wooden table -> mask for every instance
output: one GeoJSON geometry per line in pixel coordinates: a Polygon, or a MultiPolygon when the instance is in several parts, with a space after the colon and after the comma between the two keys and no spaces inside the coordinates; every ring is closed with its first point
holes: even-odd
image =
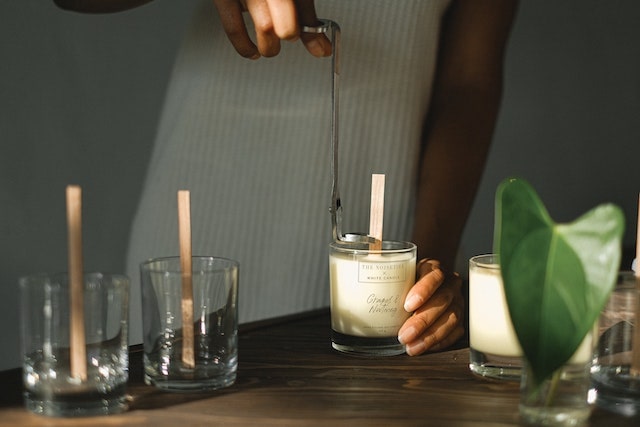
{"type": "MultiPolygon", "coordinates": [[[[144,384],[142,377],[142,355],[140,346],[132,347],[129,392],[131,399],[129,411],[120,415],[75,419],[62,419],[37,416],[26,412],[22,406],[20,369],[0,372],[1,401],[0,408],[0,426],[145,426],[324,426],[503,426],[518,425],[518,408],[519,392],[517,383],[493,382],[474,377],[468,370],[469,351],[464,341],[456,348],[444,352],[413,357],[404,355],[385,358],[361,358],[344,355],[331,348],[328,309],[310,313],[243,325],[240,332],[238,378],[236,384],[224,390],[197,394],[182,394],[162,392],[144,384]]],[[[595,408],[589,426],[640,426],[640,420],[626,418],[595,408]]]]}

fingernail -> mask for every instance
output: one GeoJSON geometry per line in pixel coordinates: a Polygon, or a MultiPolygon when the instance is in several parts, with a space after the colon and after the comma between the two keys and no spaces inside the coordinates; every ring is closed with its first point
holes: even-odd
{"type": "Polygon", "coordinates": [[[415,338],[416,332],[416,331],[415,327],[411,326],[399,332],[398,339],[401,344],[405,344],[415,338]]]}
{"type": "Polygon", "coordinates": [[[420,354],[424,352],[426,347],[423,341],[421,340],[411,345],[407,345],[405,350],[408,355],[411,356],[420,354]]]}
{"type": "Polygon", "coordinates": [[[312,39],[306,44],[307,48],[312,55],[319,57],[324,56],[326,55],[323,47],[321,43],[316,39],[312,39]]]}
{"type": "Polygon", "coordinates": [[[415,294],[411,296],[405,301],[404,307],[405,311],[410,312],[412,312],[422,305],[423,301],[423,300],[419,295],[415,294]]]}

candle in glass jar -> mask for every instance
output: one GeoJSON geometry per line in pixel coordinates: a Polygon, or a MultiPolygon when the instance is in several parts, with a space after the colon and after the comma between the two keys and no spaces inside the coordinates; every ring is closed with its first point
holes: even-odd
{"type": "Polygon", "coordinates": [[[330,259],[331,306],[332,327],[334,331],[347,335],[363,337],[397,337],[397,332],[409,315],[404,309],[404,300],[409,290],[415,282],[415,268],[416,256],[415,251],[370,253],[366,250],[358,251],[332,251],[330,259]]]}
{"type": "MultiPolygon", "coordinates": [[[[470,305],[469,309],[470,325],[470,344],[475,350],[495,355],[506,356],[522,356],[522,351],[512,325],[505,297],[500,270],[498,264],[480,265],[475,268],[470,268],[469,274],[470,290],[470,305]]],[[[587,335],[571,358],[570,363],[584,363],[592,357],[593,341],[591,334],[587,335]]]]}

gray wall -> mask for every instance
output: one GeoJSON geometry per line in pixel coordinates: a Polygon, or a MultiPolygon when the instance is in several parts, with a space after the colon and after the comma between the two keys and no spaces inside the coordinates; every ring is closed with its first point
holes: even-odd
{"type": "MultiPolygon", "coordinates": [[[[20,365],[17,279],[21,274],[66,269],[65,185],[79,183],[84,189],[83,225],[86,269],[123,272],[129,222],[138,196],[173,57],[195,1],[191,0],[160,0],[132,12],[107,16],[81,16],[60,11],[47,0],[0,0],[0,253],[0,318],[4,326],[1,337],[0,370],[20,365]]],[[[503,108],[489,162],[465,235],[460,257],[460,271],[466,270],[465,260],[471,255],[492,251],[494,189],[502,179],[513,174],[524,177],[535,186],[556,221],[569,221],[602,201],[618,203],[627,213],[626,245],[631,247],[635,241],[637,198],[640,187],[639,161],[640,114],[640,5],[634,0],[603,2],[598,0],[536,1],[523,1],[509,47],[503,108]]]]}
{"type": "Polygon", "coordinates": [[[195,2],[190,0],[158,0],[137,10],[115,15],[81,15],[61,11],[49,0],[0,0],[0,318],[4,326],[0,340],[0,369],[20,365],[17,277],[29,273],[66,270],[66,250],[65,186],[74,182],[83,187],[83,233],[85,266],[87,270],[123,272],[129,225],[138,196],[173,60],[195,2]]]}
{"type": "MultiPolygon", "coordinates": [[[[464,257],[490,251],[492,246],[494,193],[499,182],[507,176],[516,175],[528,179],[537,190],[555,221],[571,221],[600,203],[613,201],[624,209],[627,219],[625,246],[634,250],[640,182],[640,24],[640,3],[633,0],[605,2],[595,0],[535,1],[522,1],[512,36],[506,64],[506,85],[501,114],[490,157],[476,202],[465,233],[463,252],[464,257]]],[[[628,259],[630,255],[626,253],[623,267],[629,268],[628,259]]]]}

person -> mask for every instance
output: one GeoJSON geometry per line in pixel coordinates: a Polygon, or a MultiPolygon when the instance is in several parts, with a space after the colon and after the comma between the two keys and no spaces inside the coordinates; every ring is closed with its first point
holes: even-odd
{"type": "MultiPolygon", "coordinates": [[[[398,332],[409,356],[451,347],[464,333],[465,303],[459,275],[454,272],[459,243],[483,171],[500,106],[503,75],[503,60],[517,5],[515,0],[243,0],[202,0],[176,60],[140,202],[133,224],[128,257],[130,276],[137,277],[137,266],[143,259],[177,253],[175,193],[179,188],[191,188],[194,253],[219,254],[241,261],[240,321],[249,321],[328,305],[329,161],[330,62],[320,59],[332,55],[332,42],[326,35],[301,32],[302,26],[317,26],[318,16],[336,21],[342,27],[340,67],[340,170],[345,232],[353,232],[362,219],[368,219],[370,173],[386,174],[385,213],[385,237],[413,241],[418,249],[417,281],[405,299],[405,310],[413,313],[398,332]]],[[[83,12],[113,12],[139,6],[152,0],[53,0],[61,8],[83,12]]],[[[133,288],[132,305],[139,301],[139,289],[133,288]]],[[[132,325],[131,336],[141,336],[139,326],[132,325]]]]}

